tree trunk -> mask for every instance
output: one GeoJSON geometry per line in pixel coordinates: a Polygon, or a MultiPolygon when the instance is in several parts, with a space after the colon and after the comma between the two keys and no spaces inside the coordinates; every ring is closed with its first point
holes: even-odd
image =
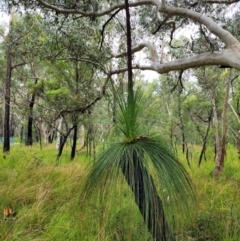
{"type": "MultiPolygon", "coordinates": [[[[216,164],[215,168],[212,172],[212,175],[215,176],[222,173],[224,170],[224,163],[226,152],[226,142],[227,124],[227,109],[228,105],[229,93],[231,82],[231,70],[230,68],[228,78],[226,82],[226,89],[224,102],[222,114],[222,134],[221,143],[219,140],[219,143],[216,150],[217,150],[216,161],[215,159],[216,164]]],[[[216,105],[215,107],[215,113],[216,111],[216,105]]],[[[218,131],[218,129],[215,130],[218,131]]]]}
{"type": "Polygon", "coordinates": [[[20,131],[20,143],[23,143],[24,133],[24,125],[22,125],[20,131]]]}
{"type": "MultiPolygon", "coordinates": [[[[240,138],[239,136],[240,128],[238,128],[238,133],[236,135],[236,139],[237,137],[236,143],[238,152],[239,160],[240,158],[240,138]]],[[[229,103],[227,104],[229,105],[231,110],[235,116],[237,120],[239,125],[240,125],[240,118],[238,114],[235,110],[233,106],[229,103]]]]}
{"type": "Polygon", "coordinates": [[[183,121],[182,110],[182,105],[181,96],[182,88],[181,86],[177,87],[179,88],[178,93],[178,113],[179,121],[179,125],[181,132],[181,138],[182,152],[184,155],[185,151],[186,145],[184,125],[183,121]]]}
{"type": "Polygon", "coordinates": [[[39,142],[40,148],[41,150],[42,148],[42,141],[41,134],[41,130],[38,125],[35,125],[36,135],[36,141],[39,142]]]}
{"type": "Polygon", "coordinates": [[[76,124],[74,124],[73,129],[73,133],[74,131],[73,136],[73,141],[71,153],[71,160],[73,160],[75,156],[76,150],[77,141],[77,137],[78,125],[76,124]]]}
{"type": "Polygon", "coordinates": [[[122,171],[125,178],[133,193],[135,198],[135,202],[137,205],[145,223],[146,223],[148,229],[152,236],[154,241],[164,241],[175,240],[175,238],[171,233],[168,237],[169,230],[167,222],[165,218],[162,201],[158,195],[155,185],[151,176],[143,165],[142,160],[138,153],[134,152],[131,160],[127,159],[122,160],[124,164],[120,166],[122,166],[122,171]]]}
{"type": "Polygon", "coordinates": [[[198,167],[200,167],[202,160],[203,157],[205,153],[207,145],[207,141],[209,132],[211,126],[212,112],[211,112],[208,118],[208,123],[207,130],[203,138],[203,140],[202,149],[200,154],[198,163],[198,167]]]}
{"type": "Polygon", "coordinates": [[[61,157],[64,146],[71,131],[74,127],[72,127],[72,129],[71,127],[65,135],[61,135],[60,145],[58,151],[57,159],[58,161],[60,157],[61,157]]]}
{"type": "Polygon", "coordinates": [[[85,137],[84,139],[85,135],[84,133],[85,131],[84,125],[81,125],[80,130],[79,140],[81,149],[84,148],[85,144],[85,137]]]}
{"type": "MultiPolygon", "coordinates": [[[[25,144],[28,146],[28,145],[32,145],[33,143],[33,109],[35,102],[35,91],[32,95],[29,105],[29,113],[28,117],[27,132],[25,144]]],[[[35,86],[37,84],[38,80],[38,78],[36,78],[35,82],[35,86]]]]}
{"type": "Polygon", "coordinates": [[[6,75],[5,94],[5,99],[4,97],[5,104],[5,108],[4,127],[4,135],[3,152],[9,152],[10,150],[10,104],[11,84],[12,64],[12,51],[11,47],[12,37],[13,14],[13,10],[11,10],[11,14],[9,24],[9,29],[7,49],[7,66],[6,75]]]}
{"type": "Polygon", "coordinates": [[[14,116],[15,115],[11,114],[10,123],[10,137],[14,137],[15,133],[15,128],[16,126],[14,116]]]}
{"type": "Polygon", "coordinates": [[[57,130],[57,137],[56,146],[56,150],[59,150],[60,149],[61,141],[61,132],[63,120],[63,117],[61,117],[59,121],[58,127],[57,130]]]}

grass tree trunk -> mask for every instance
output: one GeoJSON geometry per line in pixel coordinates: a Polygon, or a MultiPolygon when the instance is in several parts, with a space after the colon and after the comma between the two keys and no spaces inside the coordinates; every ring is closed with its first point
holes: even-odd
{"type": "Polygon", "coordinates": [[[162,202],[159,196],[158,196],[156,188],[152,178],[149,174],[147,170],[143,165],[143,161],[139,153],[134,152],[132,157],[130,161],[123,160],[122,171],[125,178],[134,195],[135,199],[135,203],[136,203],[147,227],[152,236],[154,241],[162,241],[175,240],[174,235],[166,236],[170,234],[169,233],[168,225],[166,221],[162,202]]]}

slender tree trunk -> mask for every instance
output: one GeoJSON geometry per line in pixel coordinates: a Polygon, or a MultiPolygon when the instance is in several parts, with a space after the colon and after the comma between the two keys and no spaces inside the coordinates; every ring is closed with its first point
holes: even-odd
{"type": "MultiPolygon", "coordinates": [[[[238,133],[240,132],[240,128],[239,127],[237,131],[239,132],[236,134],[237,141],[236,139],[236,143],[239,157],[240,160],[240,137],[238,133]]],[[[234,108],[229,102],[228,105],[229,105],[231,110],[235,116],[237,120],[239,125],[240,125],[240,118],[238,114],[234,108]]]]}
{"type": "Polygon", "coordinates": [[[85,133],[84,135],[85,131],[84,125],[81,125],[80,130],[79,140],[81,148],[81,149],[84,148],[85,144],[85,133]]]}
{"type": "MultiPolygon", "coordinates": [[[[226,142],[227,124],[227,109],[228,105],[229,93],[231,82],[231,70],[230,68],[228,78],[226,82],[226,89],[224,102],[222,116],[222,132],[221,143],[218,139],[219,143],[217,147],[216,163],[215,169],[212,171],[212,175],[217,175],[223,172],[224,168],[224,163],[226,152],[226,142]]],[[[215,107],[215,112],[216,110],[216,105],[215,107]]],[[[216,131],[218,131],[217,129],[216,131]]],[[[216,116],[216,113],[215,114],[216,116]]]]}
{"type": "Polygon", "coordinates": [[[185,137],[185,133],[183,120],[182,113],[182,105],[180,97],[181,97],[181,91],[179,91],[178,96],[178,113],[179,121],[179,125],[181,132],[181,139],[182,149],[182,153],[185,153],[186,142],[185,137]]]}
{"type": "Polygon", "coordinates": [[[41,130],[38,125],[35,125],[36,133],[37,133],[37,137],[36,141],[39,141],[40,149],[42,149],[42,143],[41,130]]]}
{"type": "MultiPolygon", "coordinates": [[[[35,93],[33,93],[29,104],[29,112],[27,128],[27,134],[25,143],[28,147],[28,145],[32,145],[33,143],[33,109],[35,102],[35,93]]],[[[37,78],[35,81],[35,84],[37,84],[38,80],[37,78]]]]}
{"type": "Polygon", "coordinates": [[[67,133],[67,134],[61,136],[60,146],[59,146],[57,158],[58,161],[60,157],[61,157],[64,146],[70,133],[74,127],[70,128],[67,133]]]}
{"type": "Polygon", "coordinates": [[[20,135],[20,143],[23,143],[24,133],[24,125],[21,126],[20,135]]]}
{"type": "Polygon", "coordinates": [[[210,116],[208,118],[208,123],[207,130],[203,138],[203,140],[202,149],[200,154],[198,163],[198,167],[200,167],[202,160],[203,157],[205,153],[207,145],[207,141],[209,132],[211,126],[212,112],[211,112],[210,116]]]}
{"type": "Polygon", "coordinates": [[[63,119],[62,115],[61,118],[60,118],[57,130],[57,137],[56,146],[56,150],[59,150],[60,149],[61,141],[61,132],[63,120],[63,119]]]}
{"type": "Polygon", "coordinates": [[[74,160],[75,156],[77,143],[77,138],[78,126],[79,125],[75,124],[73,126],[73,133],[74,131],[73,136],[73,141],[71,153],[71,160],[74,160]]]}
{"type": "Polygon", "coordinates": [[[14,137],[15,133],[15,126],[16,128],[15,121],[14,116],[15,115],[11,114],[10,123],[10,137],[14,137]]]}
{"type": "Polygon", "coordinates": [[[13,17],[13,9],[11,9],[11,14],[9,24],[8,44],[7,51],[7,68],[6,75],[5,94],[5,99],[4,97],[5,103],[5,108],[4,127],[4,137],[3,152],[9,152],[10,150],[10,104],[11,84],[12,64],[12,51],[11,47],[12,37],[13,17]]]}
{"type": "Polygon", "coordinates": [[[0,114],[0,137],[1,139],[4,135],[4,116],[2,111],[0,114]]]}

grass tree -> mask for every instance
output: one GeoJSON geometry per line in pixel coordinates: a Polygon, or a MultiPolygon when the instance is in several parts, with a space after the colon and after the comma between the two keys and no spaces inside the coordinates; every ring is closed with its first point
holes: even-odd
{"type": "MultiPolygon", "coordinates": [[[[189,210],[194,196],[190,180],[184,168],[177,160],[168,148],[163,140],[158,136],[148,134],[148,130],[145,130],[141,122],[141,93],[138,91],[133,94],[131,101],[127,100],[119,100],[118,104],[117,123],[115,127],[118,131],[118,136],[119,140],[113,143],[105,150],[100,155],[96,162],[93,165],[88,177],[86,188],[89,192],[93,188],[100,184],[103,188],[109,185],[109,183],[118,183],[117,179],[123,175],[126,181],[134,195],[135,202],[138,207],[143,219],[154,239],[155,240],[175,240],[174,236],[167,222],[167,219],[165,213],[164,207],[169,205],[169,200],[171,200],[171,212],[176,213],[174,212],[186,210],[186,215],[189,210]]],[[[104,191],[101,193],[108,193],[104,191]]]]}
{"type": "Polygon", "coordinates": [[[190,180],[187,173],[183,167],[177,160],[159,136],[153,136],[149,134],[149,130],[145,130],[141,122],[141,92],[139,89],[134,91],[132,75],[131,54],[131,43],[130,20],[128,5],[128,1],[126,0],[126,13],[128,60],[128,96],[122,96],[118,98],[118,102],[117,119],[115,127],[117,130],[119,140],[113,143],[99,156],[98,160],[94,163],[87,179],[86,190],[90,190],[100,184],[103,188],[110,185],[108,183],[117,183],[116,179],[120,176],[123,176],[134,196],[135,202],[138,207],[144,221],[154,240],[160,241],[175,240],[175,237],[168,224],[164,208],[169,199],[171,202],[171,208],[177,210],[190,210],[189,207],[194,196],[190,180]],[[159,189],[157,185],[159,182],[159,189]]]}

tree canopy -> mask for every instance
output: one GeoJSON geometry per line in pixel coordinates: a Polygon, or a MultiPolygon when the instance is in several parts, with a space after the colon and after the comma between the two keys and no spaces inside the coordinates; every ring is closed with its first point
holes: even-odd
{"type": "MultiPolygon", "coordinates": [[[[237,0],[225,1],[219,0],[199,1],[184,1],[148,0],[131,1],[130,4],[133,27],[133,44],[132,53],[136,53],[147,47],[149,54],[149,59],[148,64],[143,64],[136,61],[133,67],[134,69],[149,70],[153,70],[159,73],[164,73],[209,65],[228,66],[240,70],[240,44],[236,36],[236,31],[231,30],[229,27],[229,7],[236,16],[239,3],[237,0]],[[208,47],[197,52],[194,46],[195,42],[194,38],[185,45],[185,56],[181,58],[175,57],[169,59],[164,58],[166,45],[163,40],[168,39],[168,46],[172,47],[172,40],[176,36],[175,32],[180,29],[185,32],[190,27],[194,28],[194,35],[198,35],[202,36],[204,44],[208,47]]],[[[38,0],[34,1],[14,0],[9,2],[9,5],[16,5],[20,11],[25,6],[25,11],[30,11],[37,9],[48,15],[57,19],[62,15],[69,16],[73,19],[86,17],[93,21],[91,25],[95,25],[101,32],[102,38],[109,34],[109,31],[121,33],[116,29],[125,28],[122,23],[124,15],[122,11],[125,6],[125,2],[106,1],[108,2],[99,2],[95,0],[89,1],[58,1],[38,0]],[[116,27],[110,29],[109,25],[116,27]]],[[[116,46],[111,56],[115,58],[123,58],[126,54],[124,48],[117,48],[120,51],[116,53],[116,46]]],[[[111,70],[111,74],[126,71],[126,68],[118,68],[111,70]]],[[[121,46],[121,42],[114,36],[112,40],[121,46]]]]}

